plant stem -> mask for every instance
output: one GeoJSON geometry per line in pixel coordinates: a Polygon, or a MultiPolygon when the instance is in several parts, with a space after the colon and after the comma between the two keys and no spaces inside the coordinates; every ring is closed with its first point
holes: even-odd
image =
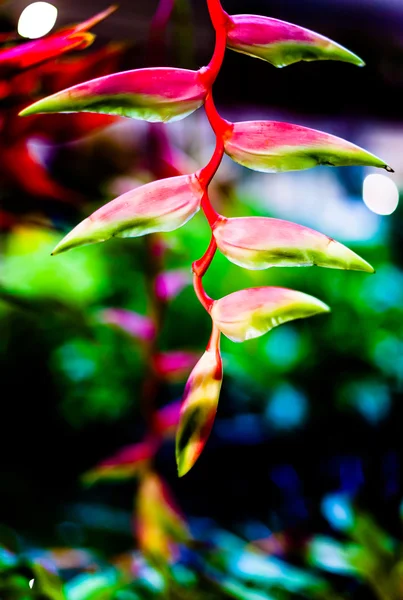
{"type": "Polygon", "coordinates": [[[203,287],[202,278],[194,274],[193,280],[193,284],[196,295],[199,301],[208,313],[213,305],[213,300],[207,295],[203,287]]]}
{"type": "Polygon", "coordinates": [[[211,240],[209,246],[206,251],[202,258],[194,262],[192,268],[194,273],[200,278],[204,276],[210,265],[215,255],[217,248],[215,237],[212,234],[211,240]]]}

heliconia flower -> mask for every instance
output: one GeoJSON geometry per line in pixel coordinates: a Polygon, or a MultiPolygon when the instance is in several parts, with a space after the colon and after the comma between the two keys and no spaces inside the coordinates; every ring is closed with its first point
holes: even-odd
{"type": "Polygon", "coordinates": [[[30,68],[61,55],[72,50],[84,49],[92,43],[95,38],[95,36],[87,31],[107,17],[117,8],[112,6],[84,22],[77,25],[66,27],[51,35],[6,49],[0,51],[0,73],[9,74],[30,68]]]}
{"type": "Polygon", "coordinates": [[[301,61],[328,60],[337,60],[354,64],[363,67],[364,63],[359,57],[335,42],[319,34],[299,26],[273,18],[247,14],[241,15],[229,16],[227,28],[227,45],[230,49],[267,61],[275,66],[280,68],[301,61]]]}
{"type": "Polygon", "coordinates": [[[185,388],[179,424],[176,436],[176,457],[179,477],[184,476],[193,466],[201,454],[211,432],[216,414],[223,376],[221,355],[218,348],[212,348],[206,350],[190,375],[185,388]]]}
{"type": "Polygon", "coordinates": [[[100,480],[124,480],[138,475],[155,455],[159,447],[159,440],[150,437],[139,443],[128,446],[122,449],[115,455],[103,461],[94,468],[84,474],[82,479],[85,484],[91,485],[100,480]]]}
{"type": "Polygon", "coordinates": [[[45,98],[29,106],[20,113],[21,117],[39,113],[70,112],[94,112],[129,117],[154,122],[167,122],[183,119],[203,105],[208,89],[199,71],[160,67],[162,68],[150,68],[121,72],[102,77],[76,85],[45,98]]]}
{"type": "Polygon", "coordinates": [[[166,561],[176,558],[178,544],[188,541],[190,537],[185,521],[179,510],[167,485],[158,475],[152,472],[148,472],[142,477],[137,494],[135,512],[135,526],[139,547],[142,552],[146,557],[156,561],[160,564],[161,560],[166,561]]]}
{"type": "Polygon", "coordinates": [[[115,326],[121,329],[133,337],[148,342],[154,339],[155,333],[155,326],[153,322],[150,318],[132,311],[118,308],[111,308],[100,311],[98,317],[101,321],[115,326]]]}
{"type": "Polygon", "coordinates": [[[172,231],[182,226],[194,216],[199,209],[203,193],[201,185],[197,177],[193,174],[156,181],[137,188],[122,195],[102,207],[76,226],[56,247],[52,254],[60,253],[75,247],[105,241],[113,237],[136,237],[151,233],[172,231]]]}
{"type": "Polygon", "coordinates": [[[214,224],[213,233],[219,249],[230,261],[239,266],[253,270],[260,270],[275,266],[310,266],[314,265],[331,268],[365,271],[373,273],[374,269],[368,263],[346,247],[325,235],[307,227],[283,220],[263,217],[248,217],[227,219],[222,217],[214,224]]]}
{"type": "Polygon", "coordinates": [[[276,287],[263,287],[246,289],[233,293],[214,302],[211,307],[210,314],[217,328],[226,336],[234,342],[241,342],[262,336],[273,328],[289,321],[312,316],[329,311],[329,307],[318,299],[304,293],[288,289],[276,287]]]}
{"type": "Polygon", "coordinates": [[[292,171],[308,169],[318,165],[339,166],[350,166],[359,165],[383,168],[389,171],[393,171],[383,160],[357,146],[338,137],[309,128],[282,122],[268,121],[235,122],[228,132],[225,141],[225,152],[236,162],[253,170],[265,172],[275,172],[292,171]]]}
{"type": "Polygon", "coordinates": [[[160,353],[154,356],[154,367],[159,376],[170,381],[180,381],[187,377],[190,371],[195,365],[199,357],[194,352],[178,351],[169,351],[171,352],[160,353]]]}

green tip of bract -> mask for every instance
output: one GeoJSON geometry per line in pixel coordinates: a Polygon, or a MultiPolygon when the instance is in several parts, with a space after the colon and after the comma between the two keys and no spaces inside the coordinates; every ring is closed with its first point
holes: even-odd
{"type": "Polygon", "coordinates": [[[42,113],[53,112],[58,112],[58,107],[54,104],[56,103],[49,101],[53,98],[46,98],[38,101],[30,105],[18,113],[18,115],[24,117],[42,113]]]}
{"type": "Polygon", "coordinates": [[[179,479],[180,478],[184,477],[191,469],[193,465],[193,463],[186,460],[186,452],[182,452],[182,453],[176,455],[177,469],[179,479]]]}
{"type": "Polygon", "coordinates": [[[91,237],[88,226],[88,219],[86,219],[80,223],[59,242],[53,250],[51,254],[53,256],[57,255],[79,246],[86,245],[94,243],[98,241],[104,241],[108,238],[105,234],[101,240],[98,236],[91,237]]]}
{"type": "MultiPolygon", "coordinates": [[[[376,270],[369,263],[347,247],[333,240],[327,245],[327,254],[326,258],[329,263],[324,265],[333,268],[344,269],[369,273],[373,274],[376,270]]],[[[322,262],[318,262],[319,266],[322,266],[322,262]]]]}
{"type": "Polygon", "coordinates": [[[349,52],[349,57],[351,59],[347,62],[350,62],[356,66],[361,67],[365,67],[366,65],[365,61],[363,60],[357,55],[351,52],[349,52]]]}

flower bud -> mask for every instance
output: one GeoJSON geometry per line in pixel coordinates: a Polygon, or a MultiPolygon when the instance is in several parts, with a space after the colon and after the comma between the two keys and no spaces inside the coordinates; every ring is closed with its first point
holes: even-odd
{"type": "Polygon", "coordinates": [[[176,439],[176,455],[179,477],[185,475],[193,466],[202,452],[212,429],[216,414],[222,382],[222,363],[220,353],[217,348],[207,349],[197,364],[190,375],[185,389],[176,439]]]}

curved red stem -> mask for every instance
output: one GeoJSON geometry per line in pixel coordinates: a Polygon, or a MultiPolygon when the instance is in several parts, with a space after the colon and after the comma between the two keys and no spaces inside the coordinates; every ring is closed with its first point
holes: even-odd
{"type": "MultiPolygon", "coordinates": [[[[201,203],[202,209],[212,230],[220,216],[211,205],[208,192],[208,188],[222,161],[224,153],[224,146],[225,136],[231,128],[231,124],[220,116],[215,106],[212,95],[212,87],[223,64],[227,40],[227,29],[229,18],[227,14],[222,8],[220,0],[207,0],[211,21],[216,33],[216,41],[213,55],[209,64],[200,74],[209,90],[205,104],[205,110],[211,126],[216,136],[216,146],[210,161],[197,175],[204,192],[201,203]]],[[[217,245],[213,234],[210,243],[203,257],[193,264],[194,280],[194,287],[196,295],[205,309],[209,312],[214,301],[206,293],[204,289],[202,279],[211,264],[217,249],[217,245]]],[[[214,341],[219,336],[213,327],[214,341]]]]}
{"type": "Polygon", "coordinates": [[[193,284],[196,295],[199,301],[208,313],[209,313],[214,301],[208,296],[203,287],[202,278],[194,274],[193,280],[193,284]]]}
{"type": "Polygon", "coordinates": [[[203,257],[198,260],[194,262],[192,267],[194,274],[201,278],[204,276],[210,265],[215,255],[217,248],[216,241],[214,235],[212,235],[210,243],[203,257]]]}

